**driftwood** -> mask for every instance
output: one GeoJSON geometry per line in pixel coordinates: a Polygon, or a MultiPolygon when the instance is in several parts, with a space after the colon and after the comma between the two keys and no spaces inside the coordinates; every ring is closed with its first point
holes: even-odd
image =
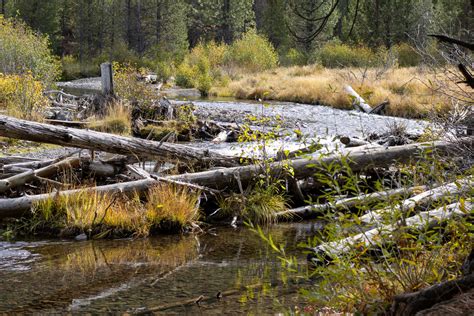
{"type": "Polygon", "coordinates": [[[238,164],[238,158],[225,156],[202,149],[196,149],[185,145],[164,143],[115,135],[93,131],[70,128],[22,120],[6,116],[0,115],[0,136],[53,144],[89,149],[98,150],[126,155],[164,158],[170,156],[171,158],[185,160],[195,160],[214,163],[228,166],[238,164]]]}
{"type": "Polygon", "coordinates": [[[376,249],[393,239],[393,234],[400,229],[407,228],[415,230],[420,230],[429,227],[433,227],[437,226],[446,220],[457,216],[461,217],[469,215],[474,205],[468,201],[462,205],[458,202],[438,208],[434,210],[422,212],[414,216],[405,219],[391,225],[382,225],[378,227],[344,239],[332,242],[324,243],[312,249],[312,252],[308,257],[313,263],[318,264],[325,263],[343,254],[350,253],[351,250],[357,248],[367,248],[376,249]]]}
{"type": "MultiPolygon", "coordinates": [[[[431,143],[424,143],[373,150],[358,150],[346,156],[349,166],[356,172],[369,168],[378,167],[384,167],[396,161],[405,162],[416,159],[417,154],[427,151],[431,153],[435,150],[442,153],[448,151],[457,145],[449,142],[439,141],[431,143]]],[[[249,165],[240,167],[222,168],[200,172],[169,176],[166,179],[196,184],[205,187],[216,189],[235,186],[235,179],[237,174],[241,184],[247,184],[256,176],[263,173],[262,167],[258,165],[249,165]]],[[[270,168],[272,176],[283,176],[288,165],[294,169],[294,177],[298,179],[311,177],[321,166],[340,161],[342,157],[338,154],[325,157],[314,157],[310,159],[297,159],[289,161],[285,166],[281,162],[271,163],[270,168]]],[[[29,210],[34,203],[50,198],[56,193],[28,196],[12,199],[0,199],[0,218],[21,216],[24,212],[29,210]]],[[[120,192],[143,191],[155,183],[155,179],[140,180],[96,187],[87,189],[92,192],[107,193],[120,192]]],[[[467,138],[461,142],[472,147],[473,138],[467,138]]],[[[58,193],[67,195],[76,193],[81,190],[73,190],[58,193]]]]}
{"type": "Polygon", "coordinates": [[[346,92],[354,98],[353,101],[353,105],[356,110],[360,110],[366,113],[370,113],[372,111],[372,107],[354,90],[351,86],[347,85],[345,88],[346,92]]]}
{"type": "Polygon", "coordinates": [[[380,210],[370,211],[366,214],[360,217],[361,222],[368,224],[372,224],[380,222],[385,217],[395,212],[401,212],[403,215],[418,206],[425,206],[429,204],[446,198],[460,195],[467,192],[473,188],[474,182],[472,179],[459,180],[459,181],[443,185],[432,189],[414,196],[404,201],[398,206],[385,208],[380,210]]]}
{"type": "Polygon", "coordinates": [[[324,212],[342,210],[349,210],[359,205],[365,205],[380,201],[386,201],[396,196],[414,194],[412,193],[426,190],[426,186],[418,186],[420,187],[402,188],[360,195],[353,197],[337,200],[335,202],[331,203],[318,204],[301,207],[277,213],[277,217],[283,219],[290,217],[293,218],[308,219],[315,218],[324,212]]]}
{"type": "Polygon", "coordinates": [[[44,167],[36,170],[29,170],[24,172],[5,179],[0,180],[0,194],[8,190],[16,187],[21,186],[30,181],[36,178],[43,178],[48,177],[62,169],[78,167],[80,165],[81,159],[79,158],[69,158],[44,167]]]}
{"type": "Polygon", "coordinates": [[[340,142],[346,146],[347,147],[355,147],[372,144],[373,143],[368,142],[368,141],[356,138],[349,137],[345,136],[341,137],[340,138],[340,142]]]}

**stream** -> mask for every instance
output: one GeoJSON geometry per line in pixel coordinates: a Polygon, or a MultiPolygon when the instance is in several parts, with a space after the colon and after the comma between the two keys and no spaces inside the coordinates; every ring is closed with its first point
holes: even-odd
{"type": "MultiPolygon", "coordinates": [[[[144,239],[136,239],[88,241],[54,241],[48,240],[34,241],[0,242],[0,312],[17,313],[71,313],[75,314],[112,312],[117,313],[132,313],[159,306],[205,296],[216,297],[217,293],[235,289],[239,286],[251,286],[248,290],[240,290],[232,295],[187,306],[176,306],[157,312],[172,315],[197,313],[214,314],[270,314],[288,311],[296,306],[304,306],[304,301],[298,297],[295,285],[283,286],[281,282],[281,263],[265,242],[257,235],[246,228],[216,227],[198,235],[160,236],[144,239]],[[251,285],[266,283],[263,288],[252,289],[251,285]]],[[[316,233],[322,226],[317,222],[274,225],[269,231],[277,243],[283,243],[289,255],[294,254],[304,263],[305,257],[297,245],[316,233]]]]}
{"type": "MultiPolygon", "coordinates": [[[[298,306],[303,309],[305,302],[296,292],[302,285],[283,285],[282,278],[285,273],[277,256],[259,236],[244,227],[236,228],[220,226],[212,228],[206,227],[203,233],[178,236],[163,235],[144,239],[105,240],[95,241],[47,240],[13,241],[0,240],[0,313],[69,313],[76,314],[93,313],[135,313],[151,308],[158,308],[157,312],[169,315],[196,314],[266,314],[285,313],[298,306]],[[182,306],[178,303],[203,296],[214,298],[220,292],[236,289],[235,293],[221,299],[208,299],[199,304],[182,306]],[[263,287],[252,288],[252,285],[264,283],[263,287]],[[251,286],[246,290],[242,290],[241,286],[251,286]],[[159,310],[163,305],[169,305],[166,309],[159,310]]],[[[265,106],[257,102],[229,100],[195,100],[197,117],[241,123],[247,114],[258,115],[281,116],[285,122],[283,128],[289,130],[299,129],[310,138],[315,138],[328,147],[334,146],[333,136],[345,135],[362,137],[374,132],[379,133],[385,132],[395,123],[404,125],[410,134],[421,134],[427,126],[427,122],[360,113],[353,111],[343,111],[323,106],[278,102],[272,102],[265,106]]],[[[308,221],[301,223],[281,223],[270,228],[269,232],[277,243],[283,243],[288,254],[295,255],[305,265],[305,255],[296,245],[315,235],[321,228],[321,223],[308,221]]],[[[226,154],[233,153],[237,154],[243,150],[235,144],[214,144],[207,142],[190,144],[198,147],[203,146],[226,154]]],[[[281,141],[296,146],[295,140],[290,137],[281,141]]]]}

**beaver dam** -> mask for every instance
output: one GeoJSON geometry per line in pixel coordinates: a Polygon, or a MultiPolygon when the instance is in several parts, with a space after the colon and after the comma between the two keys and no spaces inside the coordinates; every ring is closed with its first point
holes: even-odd
{"type": "MultiPolygon", "coordinates": [[[[416,239],[428,227],[445,227],[454,221],[472,221],[472,156],[474,139],[464,127],[444,129],[434,123],[384,116],[385,103],[375,107],[368,105],[352,88],[347,87],[354,101],[354,111],[344,111],[322,106],[304,104],[197,100],[193,102],[173,101],[158,97],[154,100],[125,102],[115,97],[78,96],[59,91],[47,91],[51,103],[41,123],[0,115],[0,136],[8,138],[1,158],[0,207],[3,239],[0,243],[0,309],[22,313],[37,312],[104,312],[181,314],[185,312],[227,313],[272,313],[317,307],[297,293],[318,281],[310,278],[300,282],[284,276],[289,271],[281,267],[282,250],[276,244],[284,244],[284,257],[293,256],[299,267],[328,267],[342,258],[354,255],[368,258],[397,247],[397,242],[411,244],[404,232],[416,239]],[[329,236],[323,227],[337,224],[345,218],[336,235],[329,236]],[[317,235],[319,242],[304,246],[304,252],[296,246],[317,235]],[[12,148],[26,143],[27,149],[13,154],[12,148]],[[33,143],[51,144],[34,148],[33,143]]],[[[398,306],[412,309],[411,300],[400,297],[398,306]]],[[[472,286],[472,278],[464,282],[472,286]]]]}

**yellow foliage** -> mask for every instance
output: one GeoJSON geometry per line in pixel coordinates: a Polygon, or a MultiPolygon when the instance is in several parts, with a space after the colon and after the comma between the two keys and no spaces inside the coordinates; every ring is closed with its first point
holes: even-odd
{"type": "Polygon", "coordinates": [[[0,74],[0,107],[6,109],[9,115],[31,120],[40,118],[39,114],[48,104],[48,99],[43,94],[44,85],[39,81],[34,79],[33,75],[29,72],[22,75],[11,74],[11,75],[0,74]]]}

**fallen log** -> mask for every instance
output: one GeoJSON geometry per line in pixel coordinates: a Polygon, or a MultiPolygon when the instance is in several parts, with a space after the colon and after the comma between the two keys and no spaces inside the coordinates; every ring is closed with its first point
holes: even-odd
{"type": "MultiPolygon", "coordinates": [[[[456,147],[458,143],[439,141],[436,142],[423,143],[379,149],[357,150],[345,156],[349,165],[355,173],[366,168],[385,167],[394,162],[407,162],[413,159],[419,159],[418,154],[425,152],[445,153],[456,147]]],[[[236,174],[243,185],[247,184],[256,176],[262,173],[262,165],[250,165],[241,167],[223,168],[200,172],[165,177],[167,179],[191,183],[215,189],[232,187],[236,185],[236,174]]],[[[288,161],[284,164],[277,162],[270,164],[269,169],[272,176],[285,176],[288,166],[293,168],[295,179],[311,177],[322,166],[336,163],[341,161],[341,155],[337,154],[329,156],[306,159],[302,158],[288,161]]],[[[29,210],[34,203],[51,198],[55,193],[32,196],[28,196],[12,199],[0,199],[0,218],[21,216],[24,212],[29,210]]],[[[118,192],[143,191],[155,183],[155,179],[140,180],[97,187],[88,189],[94,191],[102,193],[109,192],[118,192]]],[[[474,137],[461,140],[463,144],[472,147],[474,141],[474,137]]],[[[59,192],[66,195],[76,193],[80,190],[59,192]]]]}
{"type": "Polygon", "coordinates": [[[353,105],[356,110],[361,110],[362,112],[369,113],[372,111],[372,107],[354,90],[351,86],[347,85],[345,88],[346,92],[353,97],[353,105]]]}
{"type": "Polygon", "coordinates": [[[411,210],[418,206],[425,206],[429,204],[446,198],[460,195],[466,193],[474,188],[474,181],[470,179],[459,180],[459,181],[443,185],[421,193],[403,201],[401,204],[394,207],[388,207],[380,210],[370,211],[359,218],[361,222],[369,225],[379,223],[383,220],[383,218],[391,214],[401,212],[401,214],[405,215],[411,210]]]}
{"type": "Polygon", "coordinates": [[[360,139],[356,138],[349,137],[343,136],[344,137],[340,137],[340,142],[343,144],[347,147],[356,147],[366,145],[373,145],[373,144],[365,140],[360,139]]]}
{"type": "Polygon", "coordinates": [[[179,144],[161,143],[153,141],[126,137],[93,131],[70,128],[22,120],[2,115],[0,115],[0,136],[46,143],[103,151],[113,153],[136,156],[153,157],[180,159],[189,161],[194,160],[219,164],[227,166],[237,165],[239,162],[239,157],[231,157],[225,156],[202,149],[197,149],[187,146],[179,144]]]}
{"type": "Polygon", "coordinates": [[[10,178],[0,180],[0,194],[10,189],[26,184],[27,182],[39,177],[40,178],[46,178],[56,173],[62,169],[79,167],[81,159],[76,157],[77,158],[68,158],[66,159],[36,170],[29,170],[19,174],[9,177],[10,178]]]}
{"type": "Polygon", "coordinates": [[[469,215],[472,210],[474,205],[468,200],[463,206],[460,202],[447,205],[433,210],[422,212],[414,216],[399,221],[395,224],[389,225],[382,225],[375,228],[347,238],[331,242],[324,243],[312,249],[312,253],[307,258],[315,264],[323,264],[329,262],[342,254],[347,254],[356,248],[367,249],[377,249],[392,239],[394,232],[403,228],[415,230],[421,230],[425,228],[430,228],[438,226],[443,222],[456,216],[462,217],[469,215]]]}
{"type": "Polygon", "coordinates": [[[323,213],[328,211],[349,210],[359,205],[365,205],[376,202],[382,201],[386,201],[396,196],[405,195],[405,196],[413,194],[413,192],[425,191],[428,188],[425,186],[417,186],[419,187],[401,188],[391,190],[360,195],[348,198],[336,200],[335,202],[329,203],[310,205],[287,210],[276,214],[277,218],[286,219],[284,218],[301,219],[308,219],[315,218],[323,213]]]}

